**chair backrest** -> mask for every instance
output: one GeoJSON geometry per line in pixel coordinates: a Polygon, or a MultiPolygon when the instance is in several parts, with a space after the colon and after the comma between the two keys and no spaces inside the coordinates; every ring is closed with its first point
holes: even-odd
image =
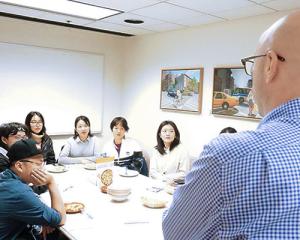
{"type": "Polygon", "coordinates": [[[62,146],[60,151],[62,151],[65,146],[64,144],[63,146],[62,146]]]}

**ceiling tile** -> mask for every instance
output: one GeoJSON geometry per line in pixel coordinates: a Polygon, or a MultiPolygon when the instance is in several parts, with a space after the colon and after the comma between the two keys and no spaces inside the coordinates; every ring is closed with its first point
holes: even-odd
{"type": "Polygon", "coordinates": [[[81,2],[124,11],[125,13],[106,18],[98,21],[94,21],[87,19],[42,11],[0,3],[0,12],[1,12],[58,22],[64,22],[71,21],[71,24],[80,25],[88,27],[138,35],[180,29],[188,27],[234,19],[258,15],[268,14],[275,11],[282,11],[300,8],[300,0],[77,0],[81,2]],[[145,23],[138,25],[128,24],[123,21],[126,19],[141,19],[145,23]]]}
{"type": "Polygon", "coordinates": [[[300,1],[298,0],[274,0],[276,1],[272,1],[265,3],[263,3],[263,5],[277,10],[287,10],[300,8],[300,1]]]}
{"type": "Polygon", "coordinates": [[[245,0],[195,0],[170,0],[167,2],[173,3],[180,6],[186,7],[192,9],[197,10],[204,13],[213,13],[222,11],[227,10],[243,7],[248,6],[256,4],[255,3],[245,0]]]}
{"type": "Polygon", "coordinates": [[[185,28],[186,28],[186,26],[180,25],[169,23],[164,23],[162,24],[154,25],[150,26],[146,26],[145,29],[157,32],[169,31],[174,30],[185,28]]]}
{"type": "Polygon", "coordinates": [[[110,8],[123,11],[129,11],[152,5],[161,2],[160,0],[137,0],[139,1],[133,0],[78,0],[81,2],[87,3],[91,4],[108,8],[110,8]]]}
{"type": "Polygon", "coordinates": [[[179,7],[171,4],[165,3],[161,3],[148,7],[146,7],[138,10],[132,11],[132,13],[140,15],[147,16],[153,18],[171,22],[178,19],[182,19],[188,17],[194,17],[201,15],[200,13],[195,11],[184,8],[179,7]]]}
{"type": "Polygon", "coordinates": [[[0,12],[4,12],[6,13],[18,15],[30,17],[35,18],[39,18],[40,16],[45,14],[45,12],[43,11],[36,10],[28,8],[21,7],[9,5],[1,3],[0,4],[0,12]]]}
{"type": "Polygon", "coordinates": [[[153,25],[162,23],[162,21],[161,21],[146,17],[130,13],[122,13],[124,14],[120,14],[110,17],[106,18],[101,21],[106,22],[108,22],[113,23],[126,25],[132,27],[141,27],[149,25],[153,25]],[[125,19],[136,19],[144,21],[144,23],[140,24],[132,24],[124,22],[125,19]]]}
{"type": "Polygon", "coordinates": [[[250,6],[242,8],[224,11],[223,12],[215,13],[215,15],[225,18],[229,20],[241,18],[246,17],[255,16],[270,13],[275,12],[275,10],[258,5],[253,5],[255,6],[250,6]]]}
{"type": "Polygon", "coordinates": [[[101,20],[84,25],[87,27],[95,28],[99,29],[112,31],[125,33],[134,34],[142,34],[153,33],[153,31],[144,29],[142,28],[135,28],[123,25],[111,23],[101,21],[101,20]]]}
{"type": "Polygon", "coordinates": [[[213,16],[207,15],[199,15],[201,16],[194,17],[190,17],[174,21],[174,23],[181,24],[189,26],[195,26],[203,24],[214,23],[218,22],[225,21],[225,19],[219,18],[213,16]]]}

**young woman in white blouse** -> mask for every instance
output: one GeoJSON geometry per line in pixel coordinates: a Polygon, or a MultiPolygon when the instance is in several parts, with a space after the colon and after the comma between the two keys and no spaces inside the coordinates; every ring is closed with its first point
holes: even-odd
{"type": "Polygon", "coordinates": [[[126,119],[122,117],[115,117],[112,121],[110,125],[110,129],[111,129],[113,135],[113,139],[111,139],[107,142],[105,143],[103,148],[102,153],[106,155],[106,156],[115,157],[115,159],[128,157],[129,156],[133,155],[134,151],[141,151],[141,148],[139,144],[135,140],[131,138],[125,137],[125,133],[128,132],[129,128],[128,124],[126,119]]]}
{"type": "Polygon", "coordinates": [[[66,164],[81,163],[85,163],[88,161],[95,161],[97,156],[100,156],[100,145],[98,139],[92,135],[91,131],[91,127],[89,119],[85,116],[78,116],[75,120],[74,136],[68,139],[66,143],[61,151],[58,161],[60,163],[66,164]]]}
{"type": "Polygon", "coordinates": [[[111,130],[113,135],[113,139],[111,139],[103,146],[102,154],[111,157],[115,157],[115,165],[118,165],[118,161],[131,156],[135,155],[135,153],[141,154],[139,160],[140,161],[139,172],[143,175],[148,176],[148,167],[146,162],[142,155],[142,150],[138,142],[131,138],[125,137],[125,133],[129,131],[129,127],[126,119],[122,117],[115,117],[112,121],[110,125],[111,130]]]}
{"type": "Polygon", "coordinates": [[[157,144],[154,149],[150,162],[150,175],[152,178],[159,179],[164,181],[169,180],[180,179],[184,178],[186,172],[190,170],[190,158],[188,152],[185,148],[180,142],[180,134],[178,129],[176,125],[173,121],[163,121],[160,125],[157,131],[157,144]]]}

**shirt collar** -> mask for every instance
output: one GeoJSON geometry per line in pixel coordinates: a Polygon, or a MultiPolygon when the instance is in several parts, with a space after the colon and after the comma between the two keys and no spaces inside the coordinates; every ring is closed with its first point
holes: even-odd
{"type": "Polygon", "coordinates": [[[0,154],[4,155],[5,157],[7,154],[7,150],[1,147],[0,148],[0,154]]]}
{"type": "Polygon", "coordinates": [[[23,182],[21,178],[10,169],[8,169],[4,170],[1,174],[1,178],[4,179],[15,179],[19,180],[23,182]]]}
{"type": "Polygon", "coordinates": [[[90,140],[90,136],[88,136],[88,138],[84,141],[82,141],[79,137],[78,135],[77,138],[74,140],[78,143],[82,142],[81,143],[89,142],[90,140]]]}
{"type": "Polygon", "coordinates": [[[281,119],[282,121],[294,119],[300,119],[300,98],[296,98],[296,99],[291,100],[277,107],[270,112],[263,118],[258,127],[259,128],[264,124],[275,120],[279,120],[281,119]]]}

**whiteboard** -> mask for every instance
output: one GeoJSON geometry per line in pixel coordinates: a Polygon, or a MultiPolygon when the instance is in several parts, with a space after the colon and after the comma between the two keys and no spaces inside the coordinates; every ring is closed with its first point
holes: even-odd
{"type": "Polygon", "coordinates": [[[92,132],[100,132],[102,129],[102,117],[103,101],[102,97],[103,81],[103,56],[84,52],[79,52],[49,48],[15,44],[0,42],[0,111],[0,123],[15,121],[24,123],[26,115],[31,111],[40,111],[44,117],[47,133],[51,135],[59,135],[70,134],[74,132],[74,122],[76,117],[80,115],[85,115],[90,119],[92,132]]]}

